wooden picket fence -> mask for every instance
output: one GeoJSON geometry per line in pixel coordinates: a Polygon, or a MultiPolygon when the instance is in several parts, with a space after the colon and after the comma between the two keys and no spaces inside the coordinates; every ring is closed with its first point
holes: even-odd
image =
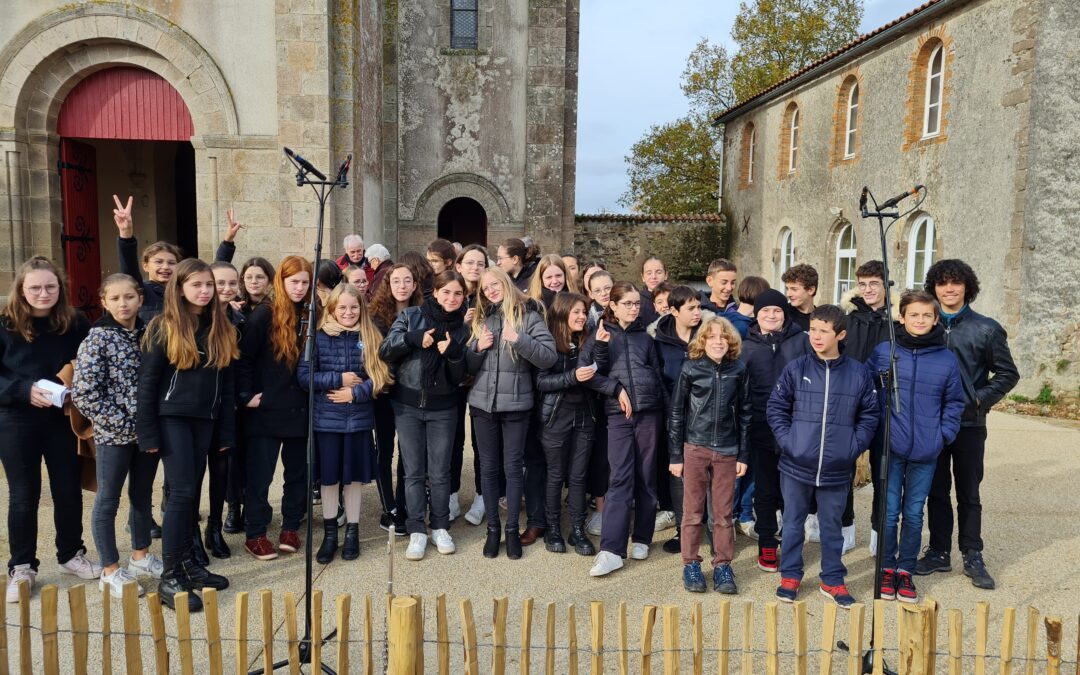
{"type": "MultiPolygon", "coordinates": [[[[386,597],[386,641],[373,639],[372,596],[361,597],[361,621],[352,621],[352,595],[336,597],[336,637],[325,645],[312,643],[312,663],[329,663],[340,673],[376,673],[375,644],[386,648],[385,672],[397,675],[421,675],[427,667],[441,675],[493,673],[503,675],[515,651],[521,674],[542,670],[545,674],[590,672],[649,673],[660,667],[665,675],[679,674],[685,661],[692,664],[687,672],[745,673],[860,673],[868,636],[864,632],[865,606],[857,603],[849,610],[846,653],[836,650],[838,607],[824,603],[819,647],[809,643],[807,604],[801,600],[788,607],[770,601],[764,605],[765,644],[755,641],[759,608],[751,601],[733,603],[728,598],[709,603],[716,612],[716,629],[706,636],[703,603],[694,603],[686,620],[675,605],[644,606],[636,645],[630,643],[627,604],[621,601],[614,610],[617,644],[604,644],[607,608],[603,602],[589,603],[590,644],[578,645],[578,607],[570,604],[561,618],[555,603],[547,603],[542,615],[545,625],[543,644],[533,642],[534,599],[522,600],[519,642],[514,646],[507,641],[508,598],[493,599],[490,643],[478,644],[477,625],[470,599],[459,600],[461,638],[451,641],[446,595],[434,598],[435,635],[426,633],[422,597],[386,597]],[[781,651],[780,611],[791,612],[792,648],[781,651]],[[732,611],[741,613],[742,636],[737,646],[732,635],[732,611]],[[655,649],[654,632],[659,616],[662,647],[655,649]],[[557,641],[557,626],[564,621],[566,641],[557,641]],[[349,660],[357,650],[361,656],[355,664],[349,660]],[[690,642],[684,643],[687,625],[690,642]]],[[[40,625],[32,625],[29,586],[22,585],[15,622],[9,622],[7,605],[0,602],[0,675],[10,673],[8,629],[16,629],[17,673],[28,675],[40,669],[48,675],[60,675],[60,636],[70,637],[74,675],[87,674],[90,638],[101,639],[101,672],[144,673],[143,648],[150,648],[156,674],[166,675],[177,660],[184,675],[195,673],[195,645],[206,650],[206,664],[199,669],[217,675],[226,672],[223,644],[232,643],[234,673],[248,673],[250,652],[261,650],[261,665],[269,674],[276,658],[287,657],[289,673],[298,674],[301,668],[296,599],[293,593],[284,593],[286,640],[277,639],[271,590],[257,592],[261,619],[257,637],[249,637],[249,593],[235,595],[235,637],[222,638],[218,593],[204,590],[205,636],[194,637],[185,597],[178,596],[174,633],[167,634],[165,617],[157,593],[147,593],[145,601],[150,620],[149,635],[142,624],[136,585],[126,585],[121,604],[123,631],[113,632],[108,591],[103,595],[101,630],[90,631],[85,585],[67,588],[70,628],[58,627],[58,588],[52,585],[41,588],[40,625]],[[112,640],[123,642],[124,663],[112,663],[112,640]],[[40,657],[35,655],[32,637],[40,634],[40,657]],[[284,641],[286,654],[274,651],[284,641]]],[[[1080,674],[1080,636],[1077,641],[1077,662],[1063,659],[1062,619],[1027,608],[1025,653],[1016,655],[1017,609],[1004,608],[998,652],[989,653],[990,604],[981,601],[975,609],[975,652],[965,653],[961,610],[947,610],[947,650],[937,648],[939,609],[934,599],[916,605],[896,603],[896,633],[874,645],[874,673],[881,673],[885,654],[902,675],[936,674],[941,666],[951,675],[969,672],[985,675],[996,661],[1001,675],[1046,673],[1060,675],[1063,665],[1080,674]]],[[[876,636],[886,636],[886,602],[875,601],[872,621],[876,636]]],[[[313,592],[313,635],[323,635],[321,590],[313,592]]]]}

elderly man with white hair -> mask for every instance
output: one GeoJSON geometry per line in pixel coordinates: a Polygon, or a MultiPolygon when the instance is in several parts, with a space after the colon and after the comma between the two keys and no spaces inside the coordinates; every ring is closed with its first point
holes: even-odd
{"type": "Polygon", "coordinates": [[[373,273],[368,259],[365,255],[365,246],[363,238],[357,234],[350,234],[345,236],[343,242],[344,254],[334,261],[343,272],[349,265],[354,265],[364,269],[370,280],[373,273]]]}

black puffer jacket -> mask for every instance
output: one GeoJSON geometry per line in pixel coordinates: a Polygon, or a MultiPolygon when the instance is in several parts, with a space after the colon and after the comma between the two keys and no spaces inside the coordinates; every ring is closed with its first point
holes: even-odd
{"type": "Polygon", "coordinates": [[[207,365],[207,340],[210,328],[209,318],[201,317],[195,338],[200,360],[199,367],[178,371],[169,361],[163,340],[156,340],[147,349],[144,340],[139,371],[136,410],[136,432],[140,449],[144,451],[161,447],[159,417],[164,416],[187,417],[218,421],[215,437],[220,447],[233,447],[235,443],[234,364],[220,370],[207,365]]]}
{"type": "MultiPolygon", "coordinates": [[[[133,277],[143,287],[143,303],[138,312],[138,316],[146,325],[153,318],[162,312],[163,308],[165,285],[159,282],[143,279],[138,251],[138,240],[134,237],[127,238],[118,237],[117,244],[120,272],[133,277]]],[[[235,253],[235,243],[222,241],[215,252],[215,261],[231,262],[235,253]]]]}
{"type": "Polygon", "coordinates": [[[579,366],[579,349],[573,344],[569,353],[557,352],[555,364],[549,368],[538,371],[536,377],[536,388],[540,392],[541,400],[539,411],[540,424],[549,425],[556,415],[565,410],[586,408],[595,419],[596,414],[595,405],[596,376],[583,383],[577,380],[576,371],[579,366]]]}
{"type": "Polygon", "coordinates": [[[945,344],[956,356],[959,362],[966,404],[961,420],[961,426],[985,426],[985,418],[991,407],[1004,398],[1019,380],[1019,372],[1013,360],[1005,331],[999,323],[965,306],[957,316],[945,321],[945,344]]]}
{"type": "MultiPolygon", "coordinates": [[[[468,375],[464,354],[465,346],[470,335],[468,326],[462,324],[451,336],[453,343],[439,360],[432,384],[428,373],[424,372],[422,341],[424,332],[432,328],[432,324],[424,315],[421,307],[408,307],[398,316],[381,345],[379,351],[380,357],[390,365],[395,382],[392,392],[393,399],[417,408],[442,410],[455,407],[461,394],[459,385],[465,381],[468,375]]],[[[436,342],[441,341],[445,336],[432,335],[436,342]]],[[[429,347],[437,352],[437,346],[429,347]]]]}
{"type": "MultiPolygon", "coordinates": [[[[846,336],[843,342],[843,354],[864,363],[868,361],[877,345],[889,339],[889,324],[885,306],[874,311],[855,291],[849,291],[842,300],[842,308],[848,310],[846,336]]],[[[900,298],[893,293],[890,298],[895,320],[900,298]]]]}
{"type": "MultiPolygon", "coordinates": [[[[272,325],[272,304],[259,304],[247,319],[240,343],[241,357],[237,365],[237,403],[243,412],[243,428],[247,434],[277,438],[305,437],[307,433],[308,409],[308,393],[301,388],[296,376],[296,366],[291,367],[275,358],[270,333],[272,325]],[[262,393],[261,404],[256,408],[249,408],[245,405],[258,393],[262,393]]],[[[303,312],[302,303],[296,303],[298,333],[297,342],[301,343],[299,332],[303,312]]]]}
{"type": "Polygon", "coordinates": [[[745,363],[750,374],[752,407],[752,423],[766,423],[766,408],[773,388],[787,364],[795,359],[811,352],[808,336],[796,325],[788,319],[780,331],[768,334],[762,334],[757,323],[751,326],[747,338],[743,343],[740,359],[745,363]]]}
{"type": "Polygon", "coordinates": [[[609,342],[596,341],[595,333],[585,342],[579,362],[584,366],[595,362],[598,366],[595,386],[606,395],[604,410],[607,415],[622,415],[617,396],[621,390],[627,391],[634,412],[664,410],[667,403],[667,391],[663,383],[656,347],[652,338],[647,333],[640,317],[624,329],[615,322],[603,324],[610,334],[609,342]]]}
{"type": "Polygon", "coordinates": [[[668,424],[670,463],[683,463],[683,443],[717,449],[736,447],[737,462],[749,463],[748,432],[751,414],[750,379],[745,363],[738,361],[723,360],[719,364],[706,357],[685,360],[675,387],[668,424]]]}

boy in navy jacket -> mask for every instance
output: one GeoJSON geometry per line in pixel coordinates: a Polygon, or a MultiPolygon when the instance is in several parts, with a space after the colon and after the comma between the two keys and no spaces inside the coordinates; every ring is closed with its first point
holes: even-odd
{"type": "Polygon", "coordinates": [[[803,575],[802,549],[804,540],[804,526],[811,500],[816,497],[821,536],[821,592],[845,609],[855,602],[845,587],[846,569],[841,561],[843,540],[841,521],[851,483],[852,467],[857,457],[870,442],[878,423],[878,399],[871,373],[863,364],[840,354],[839,343],[845,336],[845,315],[836,305],[822,305],[811,313],[809,337],[813,353],[794,360],[784,369],[768,402],[767,417],[780,451],[779,465],[781,488],[784,503],[783,524],[784,540],[780,560],[781,584],[776,593],[783,602],[795,601],[803,575]]]}

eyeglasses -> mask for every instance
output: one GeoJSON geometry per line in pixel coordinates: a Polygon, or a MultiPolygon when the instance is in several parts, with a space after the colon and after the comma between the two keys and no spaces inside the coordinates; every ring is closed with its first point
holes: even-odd
{"type": "Polygon", "coordinates": [[[49,285],[41,286],[30,286],[24,287],[25,292],[30,295],[40,296],[43,295],[52,295],[58,293],[60,287],[54,283],[49,285]]]}
{"type": "Polygon", "coordinates": [[[859,282],[856,287],[860,290],[874,290],[883,288],[883,283],[876,281],[870,282],[859,282]]]}
{"type": "Polygon", "coordinates": [[[623,307],[628,309],[635,308],[640,308],[642,304],[640,301],[623,301],[616,303],[623,307]]]}
{"type": "Polygon", "coordinates": [[[480,288],[485,294],[489,294],[494,291],[501,290],[501,286],[498,282],[494,282],[480,288]]]}

